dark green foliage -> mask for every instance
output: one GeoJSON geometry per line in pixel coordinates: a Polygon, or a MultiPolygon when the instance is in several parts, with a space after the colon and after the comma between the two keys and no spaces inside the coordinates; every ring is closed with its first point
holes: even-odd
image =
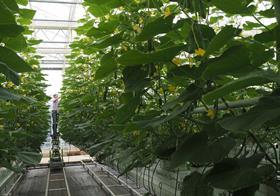
{"type": "MultiPolygon", "coordinates": [[[[32,44],[29,45],[28,41],[24,34],[24,29],[29,30],[26,25],[30,24],[35,13],[35,11],[27,9],[19,9],[15,0],[0,0],[0,81],[0,145],[0,167],[4,167],[18,172],[21,169],[19,165],[23,166],[36,164],[41,161],[40,147],[46,137],[48,126],[48,108],[45,106],[48,99],[44,92],[45,87],[43,75],[38,68],[39,61],[34,53],[28,51],[33,51],[32,44]]],[[[26,5],[28,1],[20,0],[18,2],[22,5],[26,5]]]]}
{"type": "Polygon", "coordinates": [[[66,70],[63,85],[61,128],[64,139],[95,155],[99,160],[124,166],[121,171],[121,175],[134,168],[148,166],[160,159],[170,162],[171,169],[179,168],[183,165],[189,165],[201,172],[191,172],[182,183],[182,195],[193,196],[203,196],[212,195],[215,188],[219,188],[229,192],[236,196],[241,195],[253,196],[260,184],[275,184],[275,169],[280,167],[278,157],[274,150],[274,144],[279,142],[279,102],[278,90],[280,81],[279,72],[279,51],[280,44],[279,25],[275,20],[280,8],[268,1],[240,0],[140,0],[128,1],[116,0],[104,1],[87,0],[84,4],[92,15],[87,16],[78,30],[78,37],[72,45],[71,66],[66,70]],[[260,96],[259,102],[236,106],[245,99],[255,100],[260,96]],[[268,25],[264,21],[272,21],[268,25]]]}

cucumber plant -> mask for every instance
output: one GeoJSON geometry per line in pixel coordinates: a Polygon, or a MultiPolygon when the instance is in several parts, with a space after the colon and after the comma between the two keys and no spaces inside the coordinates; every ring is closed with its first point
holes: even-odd
{"type": "Polygon", "coordinates": [[[112,160],[124,166],[123,174],[134,168],[152,165],[157,159],[170,161],[170,169],[174,169],[186,164],[203,172],[193,172],[183,180],[182,195],[192,195],[199,196],[212,195],[214,188],[223,189],[235,195],[254,195],[262,183],[277,189],[276,176],[279,169],[279,155],[274,145],[279,142],[279,123],[280,113],[279,90],[279,51],[280,45],[279,18],[280,0],[135,0],[131,1],[117,0],[85,0],[84,5],[87,9],[87,16],[80,21],[81,25],[77,30],[78,35],[72,45],[72,53],[68,56],[71,66],[66,69],[62,92],[60,129],[65,139],[96,156],[99,161],[112,160]],[[232,108],[230,102],[235,102],[240,107],[232,108]]]}
{"type": "Polygon", "coordinates": [[[46,105],[48,98],[44,91],[46,86],[44,83],[44,78],[39,68],[39,58],[34,47],[39,41],[31,38],[32,31],[27,27],[30,25],[35,14],[35,10],[25,9],[28,1],[0,0],[0,144],[0,167],[5,167],[15,171],[20,171],[23,166],[32,164],[36,164],[41,160],[40,147],[47,135],[48,124],[48,109],[46,105]]]}

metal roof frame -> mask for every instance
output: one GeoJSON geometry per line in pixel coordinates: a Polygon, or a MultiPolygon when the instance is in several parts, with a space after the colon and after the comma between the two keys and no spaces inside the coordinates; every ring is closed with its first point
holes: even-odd
{"type": "MultiPolygon", "coordinates": [[[[29,0],[29,5],[32,10],[33,5],[39,9],[42,3],[42,7],[47,5],[45,4],[60,4],[69,7],[69,11],[67,20],[51,19],[45,18],[35,18],[30,26],[31,29],[34,30],[34,37],[43,40],[37,47],[37,53],[42,56],[46,57],[40,61],[41,67],[44,70],[64,70],[68,64],[65,56],[69,55],[71,52],[69,45],[73,40],[73,32],[78,26],[78,22],[74,20],[77,6],[81,6],[83,0],[29,0]],[[49,31],[54,32],[50,35],[49,31]],[[53,57],[54,54],[57,57],[53,57]],[[59,67],[56,65],[60,65],[59,67]]],[[[51,15],[50,16],[52,18],[56,18],[51,15]]],[[[48,12],[45,13],[49,14],[48,12]]]]}
{"type": "Polygon", "coordinates": [[[82,2],[80,1],[77,2],[73,1],[75,2],[69,1],[57,1],[43,0],[29,0],[29,2],[33,3],[31,2],[38,3],[45,3],[60,4],[72,4],[74,5],[78,4],[82,4],[82,2]]]}
{"type": "Polygon", "coordinates": [[[76,21],[56,20],[33,20],[32,24],[30,26],[31,29],[45,29],[62,30],[75,30],[73,29],[77,28],[78,24],[76,21]]]}

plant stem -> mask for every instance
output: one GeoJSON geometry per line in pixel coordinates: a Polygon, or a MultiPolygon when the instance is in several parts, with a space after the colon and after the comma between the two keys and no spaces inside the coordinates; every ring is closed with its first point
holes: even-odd
{"type": "Polygon", "coordinates": [[[272,30],[270,29],[265,25],[254,15],[253,14],[254,19],[261,25],[266,29],[269,31],[272,30]]]}
{"type": "Polygon", "coordinates": [[[267,160],[276,167],[278,167],[278,165],[270,158],[266,152],[266,151],[262,145],[260,143],[255,135],[250,131],[248,131],[248,132],[250,136],[256,143],[259,147],[262,152],[264,153],[267,160]]]}

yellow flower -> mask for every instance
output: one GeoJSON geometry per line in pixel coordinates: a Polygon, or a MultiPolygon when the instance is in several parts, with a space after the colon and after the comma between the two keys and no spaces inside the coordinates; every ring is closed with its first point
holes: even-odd
{"type": "Polygon", "coordinates": [[[170,93],[174,93],[176,89],[176,87],[172,85],[170,85],[168,86],[168,90],[170,93]]]}
{"type": "Polygon", "coordinates": [[[38,69],[39,66],[34,64],[30,67],[32,67],[32,69],[38,69]]]}
{"type": "Polygon", "coordinates": [[[134,135],[132,136],[139,136],[140,135],[140,131],[138,130],[134,130],[132,134],[134,135]]]}
{"type": "Polygon", "coordinates": [[[121,48],[125,51],[129,50],[128,49],[126,45],[122,45],[121,48]]]}
{"type": "Polygon", "coordinates": [[[162,88],[159,89],[160,94],[164,94],[164,89],[162,88]]]}
{"type": "Polygon", "coordinates": [[[143,24],[144,23],[144,19],[141,17],[139,20],[139,24],[143,24]]]}
{"type": "Polygon", "coordinates": [[[105,19],[108,20],[110,19],[110,15],[105,15],[105,19]]]}
{"type": "Polygon", "coordinates": [[[11,88],[15,86],[12,82],[10,82],[10,81],[6,83],[6,88],[11,88]]]}
{"type": "Polygon", "coordinates": [[[171,61],[178,66],[179,65],[182,63],[182,60],[178,58],[175,58],[171,61]]]}
{"type": "Polygon", "coordinates": [[[193,68],[194,64],[194,62],[193,58],[188,58],[189,66],[191,68],[193,68]]]}
{"type": "Polygon", "coordinates": [[[210,119],[214,119],[216,115],[216,111],[214,109],[210,109],[207,111],[207,115],[210,119]]]}
{"type": "Polygon", "coordinates": [[[171,15],[172,14],[170,8],[168,6],[164,11],[164,18],[165,18],[171,15]]]}
{"type": "Polygon", "coordinates": [[[137,32],[138,33],[142,32],[141,31],[141,29],[139,25],[138,24],[134,24],[133,26],[133,30],[137,32]]]}
{"type": "Polygon", "coordinates": [[[187,127],[187,123],[185,122],[180,122],[180,127],[182,128],[186,128],[187,127]]]}
{"type": "Polygon", "coordinates": [[[204,56],[206,51],[203,49],[201,48],[199,48],[195,50],[195,54],[198,56],[202,56],[200,57],[204,56]]]}

